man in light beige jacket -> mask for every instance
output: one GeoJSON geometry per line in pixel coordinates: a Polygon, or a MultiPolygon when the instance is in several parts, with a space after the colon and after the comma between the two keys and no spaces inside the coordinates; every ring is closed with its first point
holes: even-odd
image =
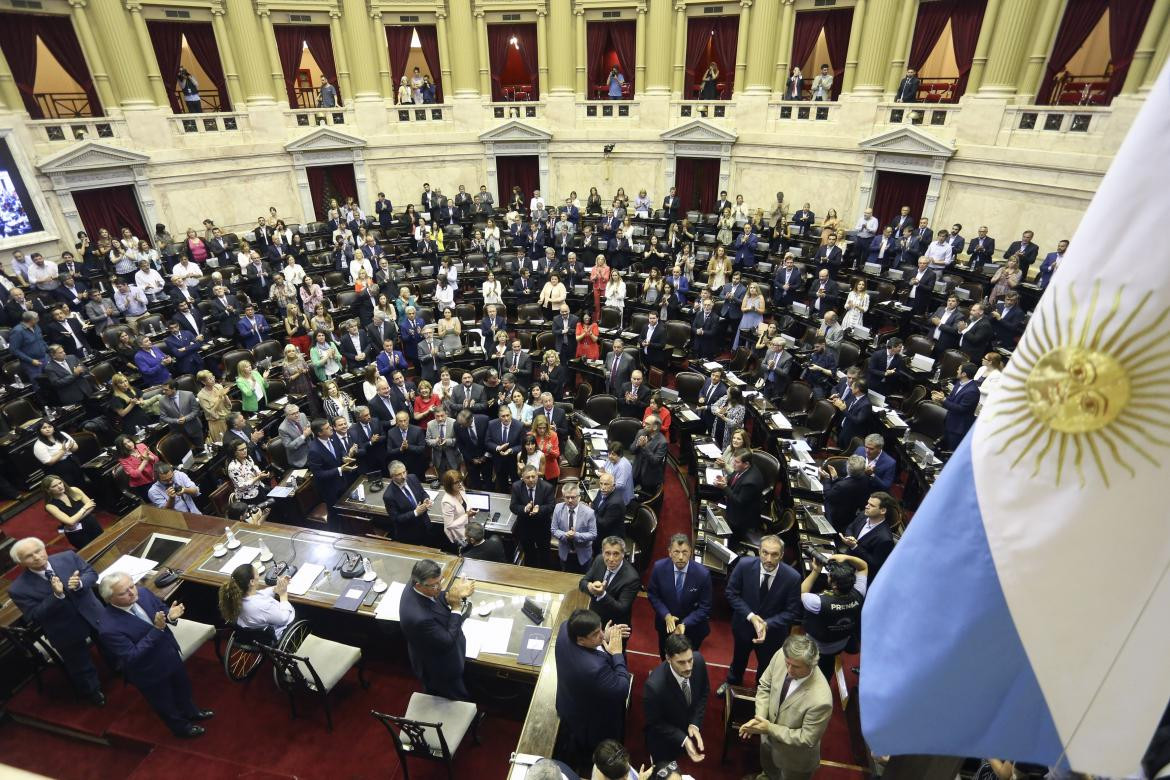
{"type": "Polygon", "coordinates": [[[784,643],[781,653],[774,656],[759,681],[755,702],[755,716],[740,727],[740,736],[746,738],[753,734],[761,734],[761,762],[763,771],[756,780],[807,780],[813,776],[820,763],[820,742],[829,722],[832,710],[831,688],[817,667],[819,652],[814,642],[807,635],[790,635],[784,643]]]}

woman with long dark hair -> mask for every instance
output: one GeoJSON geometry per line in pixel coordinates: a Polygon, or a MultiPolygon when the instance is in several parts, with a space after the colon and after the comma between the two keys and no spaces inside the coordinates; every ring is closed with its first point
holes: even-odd
{"type": "Polygon", "coordinates": [[[275,586],[266,587],[262,576],[253,564],[247,563],[234,568],[228,581],[219,587],[218,598],[220,613],[227,623],[247,629],[261,630],[270,628],[278,640],[283,633],[296,619],[294,607],[289,603],[287,590],[289,581],[289,576],[282,576],[277,579],[275,586]]]}
{"type": "Polygon", "coordinates": [[[33,446],[33,452],[46,474],[61,477],[68,485],[89,485],[89,480],[85,475],[76,454],[78,446],[75,440],[68,434],[56,430],[52,423],[43,419],[37,427],[37,437],[33,446]]]}
{"type": "Polygon", "coordinates": [[[152,452],[145,443],[137,442],[125,435],[119,435],[115,441],[115,448],[119,463],[128,478],[131,490],[141,497],[144,501],[148,501],[148,491],[155,479],[154,466],[159,460],[159,456],[152,452]]]}
{"type": "Polygon", "coordinates": [[[81,489],[69,486],[61,477],[54,475],[44,477],[41,485],[44,492],[46,513],[61,524],[59,530],[75,549],[80,549],[101,535],[102,529],[94,514],[97,505],[81,489]]]}

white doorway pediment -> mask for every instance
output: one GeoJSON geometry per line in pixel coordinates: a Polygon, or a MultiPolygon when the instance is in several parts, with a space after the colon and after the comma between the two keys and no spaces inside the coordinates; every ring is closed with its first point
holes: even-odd
{"type": "Polygon", "coordinates": [[[865,152],[912,155],[948,159],[955,154],[955,148],[912,128],[902,127],[862,141],[858,145],[865,152]]]}
{"type": "Polygon", "coordinates": [[[311,131],[305,135],[286,144],[285,148],[290,154],[320,151],[332,151],[342,149],[359,149],[364,147],[368,144],[364,139],[339,131],[332,127],[320,127],[311,131]]]}
{"type": "Polygon", "coordinates": [[[506,143],[510,142],[537,143],[541,142],[546,143],[552,139],[552,134],[547,131],[514,119],[479,134],[479,141],[486,143],[506,143]]]}
{"type": "Polygon", "coordinates": [[[695,119],[687,123],[662,133],[659,137],[666,142],[707,143],[731,144],[737,140],[737,134],[723,129],[703,119],[695,119]]]}
{"type": "Polygon", "coordinates": [[[37,167],[44,174],[50,176],[78,172],[86,172],[100,169],[119,168],[127,168],[148,163],[150,159],[148,155],[117,148],[95,141],[82,141],[69,148],[40,161],[37,167]]]}

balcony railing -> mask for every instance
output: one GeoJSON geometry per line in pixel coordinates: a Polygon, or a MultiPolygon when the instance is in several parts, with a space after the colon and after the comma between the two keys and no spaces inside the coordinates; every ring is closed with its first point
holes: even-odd
{"type": "MultiPolygon", "coordinates": [[[[203,113],[218,113],[223,111],[218,92],[200,94],[200,104],[203,113]]],[[[179,102],[179,105],[183,107],[185,113],[192,113],[187,111],[188,105],[181,91],[176,89],[175,94],[179,102]]]]}
{"type": "Polygon", "coordinates": [[[631,100],[602,100],[577,101],[577,116],[578,120],[626,121],[638,118],[639,105],[637,101],[631,100]]]}
{"type": "Polygon", "coordinates": [[[544,107],[543,103],[532,101],[504,101],[502,102],[494,102],[486,104],[489,119],[494,120],[525,119],[534,119],[543,117],[544,107]]]}
{"type": "Polygon", "coordinates": [[[735,107],[733,103],[719,100],[712,101],[694,100],[674,101],[672,113],[675,117],[688,120],[698,118],[717,120],[734,119],[735,113],[735,107]]]}
{"type": "Polygon", "coordinates": [[[297,127],[310,127],[324,125],[341,125],[346,124],[346,110],[342,107],[334,108],[305,108],[291,109],[284,111],[290,126],[297,127]]]}
{"type": "Polygon", "coordinates": [[[1110,74],[1090,75],[1076,75],[1063,73],[1055,80],[1048,101],[1052,106],[1104,106],[1110,103],[1109,88],[1112,76],[1110,74]]]}
{"type": "Polygon", "coordinates": [[[230,132],[249,129],[248,114],[240,112],[217,112],[213,113],[174,115],[170,119],[172,130],[176,135],[202,135],[225,132],[230,132]]]}
{"type": "Polygon", "coordinates": [[[1007,128],[1013,132],[1060,133],[1079,133],[1100,135],[1112,111],[1107,107],[1089,107],[1065,108],[1042,106],[1019,106],[1010,108],[1005,115],[1005,121],[1009,123],[1007,128]]]}
{"type": "Polygon", "coordinates": [[[442,122],[451,120],[451,106],[444,104],[425,104],[421,105],[409,104],[400,104],[393,107],[393,114],[399,123],[429,123],[442,122]]]}
{"type": "Polygon", "coordinates": [[[39,141],[58,142],[72,142],[90,139],[108,139],[126,137],[124,120],[100,117],[91,118],[82,118],[70,120],[52,119],[33,120],[28,123],[39,141]]]}
{"type": "Polygon", "coordinates": [[[890,103],[878,105],[879,115],[877,121],[892,124],[941,127],[953,124],[960,110],[959,105],[949,105],[935,104],[931,105],[917,104],[890,103]]]}
{"type": "Polygon", "coordinates": [[[942,78],[920,77],[919,88],[917,94],[918,103],[956,103],[960,97],[956,91],[959,78],[942,78]]]}
{"type": "Polygon", "coordinates": [[[769,104],[769,115],[783,121],[833,121],[839,107],[837,103],[829,101],[783,101],[769,104]]]}
{"type": "Polygon", "coordinates": [[[52,118],[59,119],[70,118],[93,117],[93,112],[85,92],[51,92],[49,93],[34,93],[34,97],[41,111],[44,118],[52,118]]]}

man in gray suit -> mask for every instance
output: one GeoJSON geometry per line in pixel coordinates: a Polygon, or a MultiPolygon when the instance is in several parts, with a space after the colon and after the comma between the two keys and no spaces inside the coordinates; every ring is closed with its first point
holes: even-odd
{"type": "Polygon", "coordinates": [[[296,404],[290,403],[284,407],[284,418],[278,428],[278,435],[285,448],[286,458],[290,466],[297,468],[306,468],[310,440],[312,436],[309,419],[301,412],[296,404]]]}
{"type": "Polygon", "coordinates": [[[445,407],[439,406],[434,409],[434,419],[427,424],[426,431],[426,443],[431,448],[432,462],[437,474],[441,475],[448,470],[459,470],[462,463],[462,457],[455,438],[454,421],[448,417],[445,407]]]}
{"type": "Polygon", "coordinates": [[[449,397],[443,402],[450,418],[455,418],[461,410],[468,409],[474,414],[483,414],[486,410],[485,390],[482,385],[475,383],[471,373],[466,371],[462,374],[460,384],[452,388],[449,397]]]}
{"type": "Polygon", "coordinates": [[[64,348],[57,343],[48,347],[49,358],[44,369],[44,375],[56,392],[58,400],[64,405],[80,403],[94,392],[94,384],[88,370],[76,356],[66,354],[64,348]]]}
{"type": "Polygon", "coordinates": [[[825,313],[822,323],[816,334],[818,338],[824,338],[826,345],[826,350],[836,357],[839,353],[839,349],[844,337],[844,332],[838,321],[838,316],[835,311],[831,310],[825,313]]]}
{"type": "Polygon", "coordinates": [[[615,396],[620,396],[622,386],[628,382],[634,369],[634,363],[632,357],[623,353],[624,343],[621,338],[615,338],[613,342],[613,350],[605,357],[604,366],[605,386],[608,393],[615,396]]]}
{"type": "Polygon", "coordinates": [[[650,415],[645,418],[644,427],[639,433],[631,447],[635,457],[633,473],[636,486],[648,496],[654,495],[663,484],[668,445],[661,431],[661,419],[656,415],[650,415]]]}
{"type": "Polygon", "coordinates": [[[159,419],[168,424],[172,432],[184,436],[194,452],[204,451],[204,434],[201,409],[194,394],[186,390],[180,390],[176,380],[172,379],[163,385],[162,396],[159,406],[159,419]]]}

